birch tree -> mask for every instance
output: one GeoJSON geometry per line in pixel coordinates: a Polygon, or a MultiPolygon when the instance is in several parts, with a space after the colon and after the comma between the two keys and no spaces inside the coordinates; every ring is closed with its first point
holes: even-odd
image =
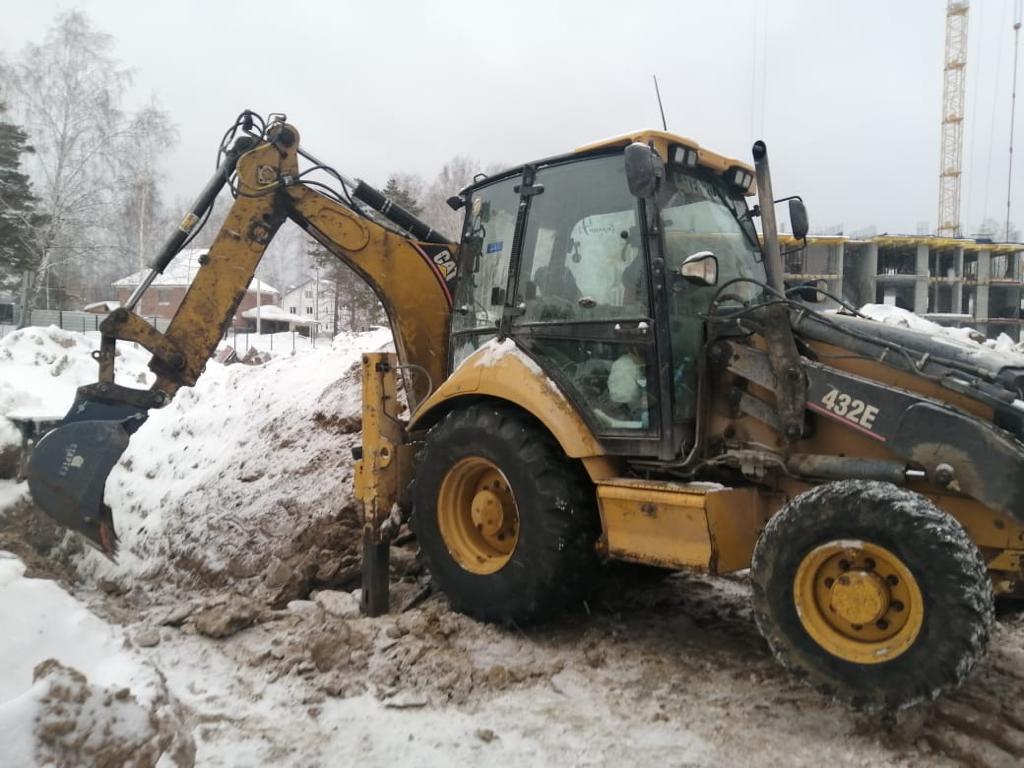
{"type": "Polygon", "coordinates": [[[36,151],[29,166],[42,207],[51,215],[48,223],[38,231],[39,261],[29,298],[29,308],[44,301],[49,305],[66,301],[80,301],[97,280],[97,265],[102,265],[116,248],[104,230],[116,191],[117,176],[110,171],[117,159],[111,153],[127,132],[120,104],[132,75],[111,56],[113,37],[94,28],[86,16],[77,10],[59,14],[41,44],[29,44],[4,73],[15,115],[26,130],[36,151]]]}

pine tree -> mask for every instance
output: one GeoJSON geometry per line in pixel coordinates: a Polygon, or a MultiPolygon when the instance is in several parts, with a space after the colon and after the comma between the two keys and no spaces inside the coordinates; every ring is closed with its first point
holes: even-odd
{"type": "Polygon", "coordinates": [[[20,283],[22,271],[38,269],[41,256],[36,237],[37,229],[48,219],[37,211],[38,200],[33,194],[30,180],[27,175],[21,172],[21,160],[23,155],[34,152],[26,134],[20,127],[5,120],[6,106],[0,102],[0,287],[11,289],[20,283]]]}
{"type": "Polygon", "coordinates": [[[417,184],[415,177],[400,177],[393,173],[387,180],[383,190],[383,194],[416,217],[422,212],[422,207],[419,202],[414,188],[417,184]]]}

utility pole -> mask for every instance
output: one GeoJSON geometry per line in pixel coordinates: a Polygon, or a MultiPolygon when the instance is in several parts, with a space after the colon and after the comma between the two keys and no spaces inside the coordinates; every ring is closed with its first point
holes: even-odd
{"type": "Polygon", "coordinates": [[[256,306],[257,310],[256,321],[256,334],[261,336],[261,290],[260,281],[258,277],[255,278],[256,288],[256,306]]]}
{"type": "Polygon", "coordinates": [[[140,206],[139,221],[138,244],[138,261],[140,269],[145,269],[146,265],[145,252],[145,227],[146,205],[146,188],[145,183],[140,182],[140,206]]]}
{"type": "Polygon", "coordinates": [[[960,202],[963,130],[966,82],[966,64],[969,2],[964,1],[948,0],[947,8],[941,132],[938,220],[937,232],[940,236],[959,237],[961,233],[960,220],[960,202]]]}

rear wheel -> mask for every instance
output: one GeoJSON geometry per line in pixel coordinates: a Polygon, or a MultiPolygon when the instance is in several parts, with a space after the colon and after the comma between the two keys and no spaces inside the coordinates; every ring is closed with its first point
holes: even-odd
{"type": "Polygon", "coordinates": [[[920,495],[884,482],[843,481],[819,486],[793,499],[770,521],[756,547],[751,570],[755,618],[777,659],[796,675],[829,694],[865,710],[900,709],[957,687],[986,651],[994,617],[992,589],[981,554],[957,521],[920,495]]]}
{"type": "Polygon", "coordinates": [[[582,599],[596,567],[597,517],[593,490],[581,467],[564,455],[559,447],[541,427],[512,409],[479,404],[451,412],[428,433],[413,484],[413,514],[411,522],[430,575],[455,609],[481,619],[506,623],[523,623],[538,620],[582,599]]]}

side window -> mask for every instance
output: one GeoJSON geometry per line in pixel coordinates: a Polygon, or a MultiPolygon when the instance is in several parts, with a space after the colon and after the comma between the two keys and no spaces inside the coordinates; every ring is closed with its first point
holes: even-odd
{"type": "Polygon", "coordinates": [[[520,196],[513,191],[519,178],[513,178],[476,190],[469,201],[460,255],[460,279],[456,288],[452,326],[452,366],[456,367],[484,343],[495,336],[505,303],[510,259],[520,196]]]}
{"type": "Polygon", "coordinates": [[[535,182],[543,186],[545,191],[532,199],[526,225],[516,303],[526,308],[520,322],[570,322],[648,317],[647,268],[644,260],[637,213],[637,203],[627,189],[621,155],[541,169],[535,182]]]}
{"type": "MultiPolygon", "coordinates": [[[[456,333],[478,331],[494,331],[501,317],[506,297],[509,263],[520,196],[513,191],[518,180],[517,176],[474,191],[469,202],[460,259],[460,279],[456,290],[452,332],[456,333]]],[[[465,344],[467,340],[462,338],[457,345],[465,344]]]]}

